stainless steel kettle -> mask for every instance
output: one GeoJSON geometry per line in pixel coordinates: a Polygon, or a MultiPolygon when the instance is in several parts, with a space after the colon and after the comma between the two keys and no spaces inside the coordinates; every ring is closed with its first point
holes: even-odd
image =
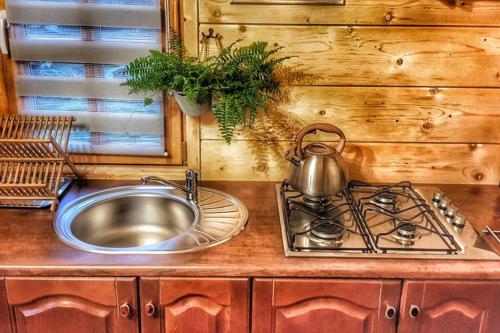
{"type": "Polygon", "coordinates": [[[346,140],[344,133],[337,127],[331,124],[325,123],[317,123],[305,127],[297,133],[295,140],[295,146],[288,150],[284,157],[292,163],[288,181],[296,190],[311,198],[325,198],[339,193],[344,190],[348,175],[346,166],[341,154],[345,146],[346,140]],[[316,133],[316,131],[336,134],[340,137],[340,141],[336,147],[332,147],[322,143],[311,143],[303,148],[302,143],[303,139],[307,134],[316,133]]]}

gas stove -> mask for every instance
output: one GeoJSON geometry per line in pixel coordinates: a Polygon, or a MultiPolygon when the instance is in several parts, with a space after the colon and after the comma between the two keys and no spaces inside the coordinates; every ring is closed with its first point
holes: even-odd
{"type": "Polygon", "coordinates": [[[286,256],[368,257],[381,258],[398,258],[483,259],[500,259],[494,252],[490,251],[464,217],[445,195],[436,188],[415,188],[409,181],[391,185],[375,185],[357,181],[351,181],[343,192],[335,196],[324,198],[308,197],[296,191],[286,181],[276,187],[283,241],[286,256]]]}

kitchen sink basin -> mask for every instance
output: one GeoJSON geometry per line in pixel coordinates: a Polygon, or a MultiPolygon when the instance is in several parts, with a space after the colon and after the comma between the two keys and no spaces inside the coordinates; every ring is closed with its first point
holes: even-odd
{"type": "Polygon", "coordinates": [[[226,193],[206,188],[199,188],[197,201],[187,200],[183,191],[165,186],[138,185],[112,188],[81,197],[63,206],[58,212],[54,225],[55,232],[63,242],[78,249],[101,253],[178,253],[196,251],[222,243],[237,235],[245,226],[248,215],[246,208],[240,201],[226,193]]]}

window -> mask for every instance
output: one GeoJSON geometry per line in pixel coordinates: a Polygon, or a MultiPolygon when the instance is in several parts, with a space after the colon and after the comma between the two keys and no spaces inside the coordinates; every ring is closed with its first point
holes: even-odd
{"type": "Polygon", "coordinates": [[[76,118],[68,149],[71,153],[153,156],[165,156],[169,146],[165,137],[164,104],[161,99],[153,104],[145,106],[141,95],[129,95],[128,88],[119,86],[126,77],[123,71],[126,64],[136,57],[146,55],[151,49],[162,50],[162,30],[161,7],[158,0],[7,0],[7,18],[10,24],[9,40],[12,59],[16,61],[15,82],[16,93],[19,98],[19,114],[72,115],[76,118]]]}

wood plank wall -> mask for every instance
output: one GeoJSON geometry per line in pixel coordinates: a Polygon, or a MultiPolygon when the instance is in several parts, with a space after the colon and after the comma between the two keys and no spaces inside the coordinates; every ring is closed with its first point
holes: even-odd
{"type": "MultiPolygon", "coordinates": [[[[0,115],[3,114],[7,114],[8,112],[8,100],[7,89],[5,84],[4,71],[3,57],[4,56],[0,55],[0,115]]],[[[0,0],[0,10],[5,8],[5,4],[4,0],[0,0]]]]}
{"type": "Polygon", "coordinates": [[[199,32],[206,32],[210,28],[221,34],[224,46],[240,37],[247,43],[259,39],[287,47],[283,53],[300,56],[290,63],[322,77],[312,85],[290,87],[291,101],[269,119],[261,119],[254,130],[240,133],[229,147],[221,139],[212,115],[204,115],[201,122],[201,167],[203,179],[220,180],[281,180],[287,176],[288,164],[282,157],[296,130],[303,125],[315,122],[331,122],[343,129],[349,142],[344,155],[349,164],[350,177],[377,182],[396,182],[402,180],[431,183],[462,183],[499,184],[500,174],[500,1],[482,0],[346,0],[345,6],[231,4],[229,0],[199,0],[199,32]]]}

